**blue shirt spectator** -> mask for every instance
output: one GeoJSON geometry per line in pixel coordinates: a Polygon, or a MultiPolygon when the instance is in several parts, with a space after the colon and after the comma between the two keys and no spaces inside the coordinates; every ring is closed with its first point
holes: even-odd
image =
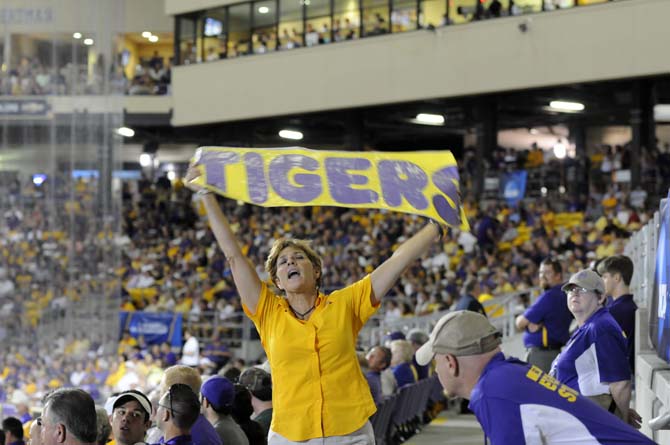
{"type": "Polygon", "coordinates": [[[379,406],[383,400],[382,386],[381,381],[381,373],[378,371],[367,371],[365,375],[368,382],[370,388],[371,394],[376,405],[379,406]]]}
{"type": "Polygon", "coordinates": [[[525,347],[540,347],[550,349],[559,349],[569,340],[569,327],[573,317],[569,310],[566,302],[567,298],[565,293],[561,289],[561,284],[547,289],[524,313],[525,318],[532,323],[543,325],[538,331],[532,332],[525,330],[523,334],[523,339],[525,347]]]}
{"type": "Polygon", "coordinates": [[[604,410],[596,408],[593,403],[580,396],[576,391],[561,384],[538,368],[530,366],[514,358],[506,359],[502,353],[497,353],[486,366],[472,392],[469,407],[474,413],[492,444],[557,443],[580,443],[623,444],[627,443],[650,444],[655,443],[604,410]]]}
{"type": "Polygon", "coordinates": [[[596,396],[602,394],[609,394],[610,388],[607,384],[632,379],[626,353],[626,342],[620,326],[612,317],[606,308],[600,308],[573,334],[565,349],[557,358],[553,365],[552,374],[556,376],[558,380],[576,390],[581,394],[587,396],[596,396]]]}
{"type": "Polygon", "coordinates": [[[635,334],[635,313],[638,308],[631,294],[627,294],[615,299],[609,298],[606,306],[612,316],[617,322],[625,334],[627,342],[627,355],[629,360],[629,364],[632,372],[634,375],[634,365],[635,361],[634,346],[635,342],[634,338],[635,334]]]}
{"type": "Polygon", "coordinates": [[[407,362],[393,366],[391,369],[396,380],[399,388],[416,382],[416,376],[411,364],[407,362]]]}

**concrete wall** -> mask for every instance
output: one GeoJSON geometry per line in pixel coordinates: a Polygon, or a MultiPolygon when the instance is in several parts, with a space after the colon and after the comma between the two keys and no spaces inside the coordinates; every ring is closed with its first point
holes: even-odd
{"type": "Polygon", "coordinates": [[[560,84],[637,76],[670,72],[670,59],[664,56],[670,35],[667,19],[670,15],[670,2],[666,0],[635,0],[557,11],[530,16],[505,18],[464,25],[370,38],[290,51],[174,68],[175,125],[186,125],[343,108],[529,88],[560,84]],[[527,33],[519,32],[518,25],[531,20],[527,33]]]}
{"type": "Polygon", "coordinates": [[[662,431],[652,432],[648,424],[650,420],[662,414],[670,412],[670,365],[657,357],[656,353],[653,349],[649,333],[650,317],[656,317],[656,314],[650,314],[650,308],[652,304],[653,293],[658,230],[660,222],[659,212],[655,212],[653,219],[632,236],[625,249],[625,254],[629,256],[635,265],[635,269],[631,283],[631,289],[638,307],[636,318],[635,350],[636,356],[635,389],[635,409],[639,412],[643,419],[641,431],[660,444],[670,444],[670,431],[662,431]]]}
{"type": "Polygon", "coordinates": [[[165,0],[165,13],[169,15],[181,14],[187,12],[202,10],[240,2],[239,0],[165,0]]]}
{"type": "Polygon", "coordinates": [[[636,335],[642,338],[642,345],[637,349],[638,353],[636,358],[635,395],[635,408],[643,419],[641,431],[646,435],[652,438],[659,444],[670,444],[670,431],[662,431],[652,432],[648,425],[649,420],[662,414],[670,411],[670,365],[658,357],[655,352],[651,350],[647,344],[648,334],[648,310],[640,308],[637,315],[637,323],[638,329],[636,335]]]}
{"type": "Polygon", "coordinates": [[[75,31],[86,32],[92,32],[111,28],[118,32],[140,32],[146,30],[153,32],[170,32],[174,30],[173,19],[165,13],[165,5],[164,0],[60,0],[56,1],[46,0],[1,0],[0,5],[0,10],[4,10],[0,25],[0,32],[17,33],[25,33],[56,32],[71,33],[75,31]]]}

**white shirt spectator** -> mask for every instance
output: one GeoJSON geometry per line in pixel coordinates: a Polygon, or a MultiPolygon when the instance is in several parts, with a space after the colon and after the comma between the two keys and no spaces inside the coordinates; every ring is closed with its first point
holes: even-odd
{"type": "Polygon", "coordinates": [[[391,396],[396,392],[397,388],[397,382],[393,374],[392,369],[388,368],[380,373],[381,384],[382,388],[382,394],[385,396],[391,396]]]}
{"type": "Polygon", "coordinates": [[[634,189],[630,194],[630,205],[634,208],[639,208],[637,209],[643,208],[647,197],[647,192],[642,189],[634,189]]]}
{"type": "Polygon", "coordinates": [[[86,376],[86,372],[83,370],[76,370],[71,373],[70,377],[70,381],[72,385],[76,387],[80,385],[86,376]]]}
{"type": "Polygon", "coordinates": [[[199,343],[198,339],[194,336],[190,336],[183,346],[182,351],[182,364],[188,366],[197,366],[199,363],[199,343]]]}
{"type": "Polygon", "coordinates": [[[477,239],[472,233],[465,231],[460,231],[458,238],[458,244],[462,246],[466,254],[472,253],[474,251],[474,247],[477,243],[477,239]]]}

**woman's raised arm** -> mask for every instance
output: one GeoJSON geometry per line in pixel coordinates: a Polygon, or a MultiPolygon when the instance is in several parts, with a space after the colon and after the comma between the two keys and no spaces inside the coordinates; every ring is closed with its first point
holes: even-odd
{"type": "MultiPolygon", "coordinates": [[[[261,282],[254,267],[249,260],[243,253],[234,234],[213,193],[202,194],[202,200],[209,219],[209,223],[212,231],[231,268],[234,281],[242,302],[251,312],[255,313],[261,290],[261,282]]],[[[200,176],[197,166],[190,167],[185,179],[187,184],[192,190],[199,191],[203,189],[191,181],[200,176]]]]}

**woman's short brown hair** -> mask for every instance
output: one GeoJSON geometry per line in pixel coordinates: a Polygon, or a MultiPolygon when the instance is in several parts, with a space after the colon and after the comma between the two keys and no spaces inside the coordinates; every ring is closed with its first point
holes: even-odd
{"type": "Polygon", "coordinates": [[[265,269],[269,274],[272,282],[276,284],[277,263],[280,252],[289,246],[303,251],[312,264],[317,275],[316,282],[316,287],[318,290],[321,286],[322,280],[322,261],[320,257],[311,246],[311,242],[307,240],[294,239],[290,238],[278,238],[273,244],[265,264],[265,269]]]}

